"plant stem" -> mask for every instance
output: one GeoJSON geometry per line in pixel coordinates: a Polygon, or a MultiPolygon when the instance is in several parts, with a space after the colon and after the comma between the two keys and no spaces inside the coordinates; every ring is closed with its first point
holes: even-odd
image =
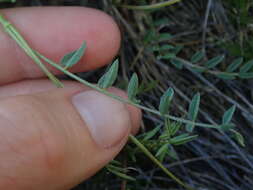
{"type": "Polygon", "coordinates": [[[13,25],[11,25],[0,13],[0,22],[2,25],[4,29],[16,42],[26,53],[28,56],[32,58],[35,62],[42,70],[54,84],[58,87],[63,87],[63,84],[51,73],[41,61],[38,57],[30,47],[24,39],[13,25]]]}
{"type": "Polygon", "coordinates": [[[173,4],[180,2],[182,0],[166,0],[168,1],[153,4],[149,5],[138,6],[132,5],[118,5],[121,7],[130,9],[135,10],[149,10],[161,8],[172,5],[173,4]]]}
{"type": "Polygon", "coordinates": [[[73,79],[85,85],[102,93],[115,99],[120,101],[134,106],[146,111],[157,115],[163,117],[167,118],[171,120],[187,124],[191,124],[196,126],[208,128],[220,129],[222,127],[219,125],[215,125],[200,123],[196,123],[192,121],[180,118],[166,114],[167,115],[161,115],[161,113],[157,110],[152,109],[139,104],[133,102],[128,99],[125,99],[109,92],[105,89],[103,89],[94,84],[89,83],[89,82],[66,70],[61,66],[56,63],[55,63],[49,59],[37,52],[35,52],[39,57],[52,66],[59,70],[73,79]]]}
{"type": "Polygon", "coordinates": [[[139,140],[132,135],[130,135],[129,138],[137,147],[141,149],[143,153],[153,161],[153,163],[154,163],[166,173],[169,177],[175,181],[180,185],[184,187],[188,190],[195,190],[184,183],[172,173],[166,168],[163,165],[160,161],[155,158],[157,157],[154,157],[152,153],[141,143],[140,142],[139,140]]]}

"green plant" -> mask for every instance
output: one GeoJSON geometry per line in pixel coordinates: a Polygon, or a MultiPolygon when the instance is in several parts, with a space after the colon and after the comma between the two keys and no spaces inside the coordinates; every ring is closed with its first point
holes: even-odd
{"type": "MultiPolygon", "coordinates": [[[[158,136],[158,140],[151,139],[157,134],[158,129],[149,133],[144,135],[138,139],[130,134],[130,140],[146,155],[170,177],[176,181],[179,184],[183,186],[187,189],[192,189],[171,173],[161,162],[166,154],[172,154],[168,151],[167,146],[174,146],[186,143],[197,137],[196,135],[191,135],[191,133],[195,127],[200,127],[211,128],[228,132],[233,134],[237,141],[242,145],[244,145],[243,138],[238,132],[234,130],[234,125],[231,121],[236,107],[233,107],[224,113],[223,122],[219,125],[214,125],[203,123],[197,123],[196,121],[199,107],[200,95],[196,94],[192,100],[190,106],[189,105],[188,119],[173,116],[169,114],[170,103],[172,100],[174,93],[173,89],[169,88],[160,99],[159,109],[157,110],[146,107],[140,104],[137,97],[139,82],[136,74],[133,75],[129,83],[127,88],[129,99],[124,99],[108,92],[106,89],[111,86],[115,82],[118,72],[119,64],[117,60],[109,67],[107,71],[100,79],[97,85],[89,82],[68,71],[67,69],[77,63],[84,53],[85,49],[85,42],[79,49],[64,56],[60,64],[55,63],[42,55],[31,48],[19,33],[15,27],[8,22],[1,14],[0,16],[0,22],[3,26],[5,30],[34,61],[45,73],[52,82],[58,87],[63,87],[63,84],[53,75],[50,72],[41,61],[41,59],[70,77],[85,85],[90,87],[106,95],[125,103],[130,104],[148,112],[158,115],[164,119],[163,134],[158,136]],[[143,145],[150,144],[155,145],[156,153],[156,157],[143,145]],[[178,135],[179,129],[187,132],[178,135]],[[183,124],[185,124],[185,131],[183,128],[183,124]]],[[[108,170],[121,177],[130,178],[123,173],[124,171],[112,164],[107,166],[108,170]]],[[[211,62],[210,64],[215,65],[223,58],[219,57],[211,62]]],[[[248,72],[248,65],[246,69],[248,72]]]]}

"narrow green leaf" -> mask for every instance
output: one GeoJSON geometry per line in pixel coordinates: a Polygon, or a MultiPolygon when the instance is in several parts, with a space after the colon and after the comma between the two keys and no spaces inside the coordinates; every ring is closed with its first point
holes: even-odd
{"type": "Polygon", "coordinates": [[[104,75],[99,79],[98,84],[99,87],[105,89],[111,86],[112,86],[116,79],[118,74],[119,63],[118,59],[114,61],[112,65],[104,75]]]}
{"type": "Polygon", "coordinates": [[[154,24],[154,25],[159,27],[160,25],[164,25],[169,23],[171,21],[166,17],[159,19],[155,19],[154,24]]]}
{"type": "Polygon", "coordinates": [[[171,137],[172,136],[173,136],[177,133],[181,126],[181,124],[179,123],[174,122],[172,123],[171,123],[168,129],[169,129],[171,137]]]}
{"type": "MultiPolygon", "coordinates": [[[[188,112],[188,119],[194,122],[196,120],[199,109],[200,101],[200,95],[198,92],[193,98],[190,104],[188,112]]],[[[192,124],[188,124],[187,123],[186,128],[188,132],[192,132],[194,128],[194,125],[192,124]]]]}
{"type": "Polygon", "coordinates": [[[191,57],[191,61],[192,63],[196,63],[203,59],[204,58],[204,54],[203,51],[199,51],[197,52],[191,57]]]}
{"type": "Polygon", "coordinates": [[[167,114],[168,113],[170,104],[172,99],[174,95],[174,90],[171,88],[169,88],[162,96],[160,100],[159,108],[159,112],[163,115],[167,114]]]}
{"type": "Polygon", "coordinates": [[[252,69],[253,67],[253,60],[251,60],[249,61],[243,65],[240,69],[240,73],[246,73],[252,69]]]}
{"type": "Polygon", "coordinates": [[[60,62],[60,64],[66,68],[70,68],[71,67],[79,62],[81,58],[84,54],[86,48],[86,44],[84,41],[83,43],[79,49],[71,52],[65,55],[60,62]]]}
{"type": "Polygon", "coordinates": [[[108,170],[109,171],[115,175],[123,179],[131,181],[135,181],[135,178],[132,177],[120,172],[115,171],[109,168],[107,168],[108,170]]]}
{"type": "Polygon", "coordinates": [[[122,7],[134,10],[149,10],[161,8],[168,6],[181,1],[182,0],[167,0],[167,1],[156,3],[148,5],[137,6],[133,5],[119,5],[122,7]]]}
{"type": "Polygon", "coordinates": [[[106,168],[108,168],[115,171],[120,172],[125,172],[128,170],[126,169],[121,167],[121,163],[120,166],[112,165],[114,164],[110,164],[106,166],[108,167],[106,168]]]}
{"type": "Polygon", "coordinates": [[[223,124],[229,124],[231,121],[233,116],[236,109],[236,106],[234,105],[226,111],[223,116],[222,123],[223,124]]]}
{"type": "Polygon", "coordinates": [[[240,133],[234,130],[231,130],[232,133],[233,131],[233,138],[243,147],[245,147],[245,143],[244,138],[240,133]]]}
{"type": "Polygon", "coordinates": [[[156,135],[159,131],[161,127],[162,126],[157,126],[157,127],[150,131],[146,133],[145,134],[143,141],[144,140],[145,141],[150,139],[156,135]]]}
{"type": "Polygon", "coordinates": [[[192,66],[191,69],[196,72],[201,73],[207,70],[205,69],[207,68],[196,66],[192,66]]]}
{"type": "Polygon", "coordinates": [[[171,139],[170,138],[170,143],[174,145],[181,145],[189,142],[193,140],[199,136],[197,135],[189,136],[189,134],[183,134],[181,135],[180,135],[171,139]]]}
{"type": "Polygon", "coordinates": [[[243,60],[243,57],[241,57],[236,59],[227,67],[226,72],[233,72],[240,67],[243,62],[244,58],[243,60]]]}
{"type": "Polygon", "coordinates": [[[161,33],[160,35],[159,33],[158,40],[159,41],[163,41],[172,39],[174,37],[170,34],[166,33],[161,33]]]}
{"type": "Polygon", "coordinates": [[[169,59],[175,58],[176,55],[173,53],[168,53],[164,55],[157,56],[158,59],[171,60],[169,59]]]}
{"type": "Polygon", "coordinates": [[[138,77],[136,73],[135,72],[132,76],[128,85],[127,94],[128,92],[128,97],[131,101],[135,101],[136,96],[138,91],[139,82],[138,81],[138,77]]]}
{"type": "Polygon", "coordinates": [[[239,77],[243,79],[248,79],[253,78],[253,72],[248,72],[250,73],[239,73],[239,77]]]}
{"type": "Polygon", "coordinates": [[[235,126],[233,123],[228,123],[230,124],[224,124],[220,125],[220,129],[224,131],[227,131],[232,129],[236,127],[235,126]]]}
{"type": "Polygon", "coordinates": [[[164,45],[160,47],[160,51],[164,51],[174,49],[175,47],[171,45],[165,44],[167,45],[164,45]]]}
{"type": "Polygon", "coordinates": [[[216,66],[224,60],[225,56],[223,55],[219,56],[217,56],[211,59],[204,63],[208,69],[214,68],[216,66]]]}
{"type": "Polygon", "coordinates": [[[167,144],[162,145],[158,150],[155,156],[157,157],[164,153],[165,152],[169,151],[168,150],[168,147],[169,143],[165,143],[167,144]]]}
{"type": "Polygon", "coordinates": [[[173,64],[177,69],[181,70],[183,67],[183,63],[177,59],[172,59],[170,60],[171,64],[173,64]]]}
{"type": "Polygon", "coordinates": [[[222,79],[228,80],[232,80],[236,78],[234,73],[228,73],[222,72],[224,73],[217,74],[216,76],[222,79]]]}

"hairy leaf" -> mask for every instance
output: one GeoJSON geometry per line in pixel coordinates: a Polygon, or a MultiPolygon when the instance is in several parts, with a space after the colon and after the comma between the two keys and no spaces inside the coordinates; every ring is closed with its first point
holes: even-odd
{"type": "Polygon", "coordinates": [[[236,109],[236,106],[234,105],[226,111],[223,116],[222,123],[223,124],[229,124],[231,121],[233,116],[236,109]]]}
{"type": "Polygon", "coordinates": [[[197,52],[191,57],[191,61],[192,63],[196,63],[203,59],[204,58],[204,54],[203,51],[199,51],[197,52]]]}
{"type": "Polygon", "coordinates": [[[173,124],[172,122],[168,128],[170,132],[170,135],[173,136],[177,133],[181,126],[181,124],[179,123],[173,122],[173,124]]]}
{"type": "Polygon", "coordinates": [[[161,128],[161,126],[157,126],[157,127],[150,131],[146,133],[145,132],[145,136],[143,140],[148,140],[155,136],[159,131],[161,128]]]}
{"type": "Polygon", "coordinates": [[[159,112],[163,115],[167,114],[168,110],[169,112],[169,107],[172,99],[174,95],[174,90],[171,88],[169,88],[163,95],[160,100],[159,108],[159,112]]]}
{"type": "Polygon", "coordinates": [[[244,138],[240,133],[234,130],[231,130],[233,134],[233,138],[243,147],[245,147],[245,143],[244,138]]]}
{"type": "Polygon", "coordinates": [[[240,67],[243,62],[244,58],[243,60],[243,57],[241,57],[236,59],[227,67],[226,72],[233,72],[240,67]]]}
{"type": "Polygon", "coordinates": [[[232,123],[228,123],[230,124],[224,124],[220,125],[220,129],[224,131],[227,131],[232,129],[236,126],[232,123]]]}
{"type": "Polygon", "coordinates": [[[248,79],[253,78],[253,72],[248,72],[250,73],[239,73],[239,77],[243,79],[248,79]]]}
{"type": "Polygon", "coordinates": [[[216,76],[222,79],[228,80],[232,80],[236,78],[234,73],[219,73],[221,74],[217,74],[216,76]]]}
{"type": "Polygon", "coordinates": [[[169,60],[173,58],[175,58],[176,55],[173,53],[167,53],[167,54],[160,56],[156,57],[159,59],[162,59],[169,60]]]}
{"type": "Polygon", "coordinates": [[[217,56],[211,59],[206,62],[205,63],[206,67],[209,69],[213,68],[223,61],[225,57],[224,55],[220,55],[222,56],[217,56]]]}
{"type": "Polygon", "coordinates": [[[135,181],[135,178],[132,177],[120,172],[114,170],[110,168],[106,168],[109,169],[107,170],[119,177],[123,179],[131,181],[135,181]]]}
{"type": "Polygon", "coordinates": [[[240,69],[240,73],[246,73],[252,69],[253,67],[253,60],[251,60],[249,61],[243,65],[240,69]]]}
{"type": "Polygon", "coordinates": [[[138,77],[136,73],[135,72],[132,76],[128,85],[127,94],[128,92],[128,98],[133,101],[135,100],[138,90],[139,83],[138,81],[138,77]]]}
{"type": "Polygon", "coordinates": [[[73,66],[78,63],[83,55],[84,55],[86,47],[86,43],[84,41],[83,43],[79,49],[71,52],[67,54],[61,59],[60,64],[66,68],[69,68],[73,66]]]}
{"type": "Polygon", "coordinates": [[[99,79],[98,84],[99,87],[104,89],[109,87],[112,86],[116,79],[118,74],[119,63],[118,59],[114,61],[112,65],[104,75],[99,79]]]}
{"type": "MultiPolygon", "coordinates": [[[[200,99],[200,95],[198,92],[193,98],[190,104],[188,112],[188,119],[194,122],[196,120],[199,109],[200,99]]],[[[192,124],[187,124],[186,127],[187,131],[192,132],[194,128],[194,125],[192,124]]]]}
{"type": "Polygon", "coordinates": [[[161,33],[160,35],[159,33],[158,40],[159,41],[163,41],[172,39],[173,37],[171,34],[167,33],[161,33]]]}
{"type": "Polygon", "coordinates": [[[189,142],[193,140],[199,136],[197,135],[190,136],[189,134],[183,134],[178,136],[177,136],[171,139],[170,138],[170,143],[174,145],[181,145],[189,142]]]}
{"type": "Polygon", "coordinates": [[[169,143],[167,143],[163,145],[157,150],[159,151],[157,151],[155,156],[158,157],[162,154],[164,154],[168,151],[168,147],[169,143]]]}

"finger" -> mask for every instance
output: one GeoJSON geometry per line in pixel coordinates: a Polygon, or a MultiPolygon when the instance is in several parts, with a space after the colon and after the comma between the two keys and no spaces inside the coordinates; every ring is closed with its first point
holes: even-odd
{"type": "MultiPolygon", "coordinates": [[[[28,95],[41,92],[46,92],[50,90],[56,90],[57,88],[52,82],[46,79],[38,79],[36,80],[26,80],[19,82],[6,85],[0,87],[0,99],[21,95],[28,95]]],[[[129,111],[130,109],[130,114],[132,119],[133,125],[133,127],[131,131],[132,134],[136,134],[138,132],[139,128],[140,113],[140,110],[128,104],[126,105],[128,109],[129,111]]],[[[82,89],[83,91],[90,90],[92,90],[90,88],[85,86],[82,84],[72,81],[61,81],[63,82],[65,87],[69,88],[78,89],[82,89]]],[[[128,98],[125,92],[116,88],[110,88],[110,91],[124,98],[128,98]]]]}
{"type": "Polygon", "coordinates": [[[29,189],[46,189],[50,190],[70,188],[92,175],[111,160],[121,149],[126,142],[133,123],[131,115],[125,105],[106,96],[92,90],[84,91],[80,88],[68,88],[53,90],[30,95],[18,96],[14,96],[10,98],[2,98],[0,101],[0,174],[0,189],[26,190],[29,189]]]}
{"type": "MultiPolygon", "coordinates": [[[[110,62],[116,54],[120,45],[120,35],[119,30],[112,18],[100,11],[94,9],[78,7],[50,7],[44,8],[38,7],[36,8],[25,8],[1,10],[1,11],[9,21],[15,25],[30,45],[32,47],[47,57],[57,62],[67,53],[80,47],[83,41],[86,41],[87,47],[84,58],[76,66],[71,69],[72,72],[77,72],[90,70],[104,65],[110,62]]],[[[40,69],[33,62],[2,29],[0,26],[0,55],[1,59],[0,68],[0,84],[4,84],[20,80],[26,78],[36,78],[44,76],[40,69]]],[[[59,73],[55,69],[51,68],[54,73],[59,73]]]]}

